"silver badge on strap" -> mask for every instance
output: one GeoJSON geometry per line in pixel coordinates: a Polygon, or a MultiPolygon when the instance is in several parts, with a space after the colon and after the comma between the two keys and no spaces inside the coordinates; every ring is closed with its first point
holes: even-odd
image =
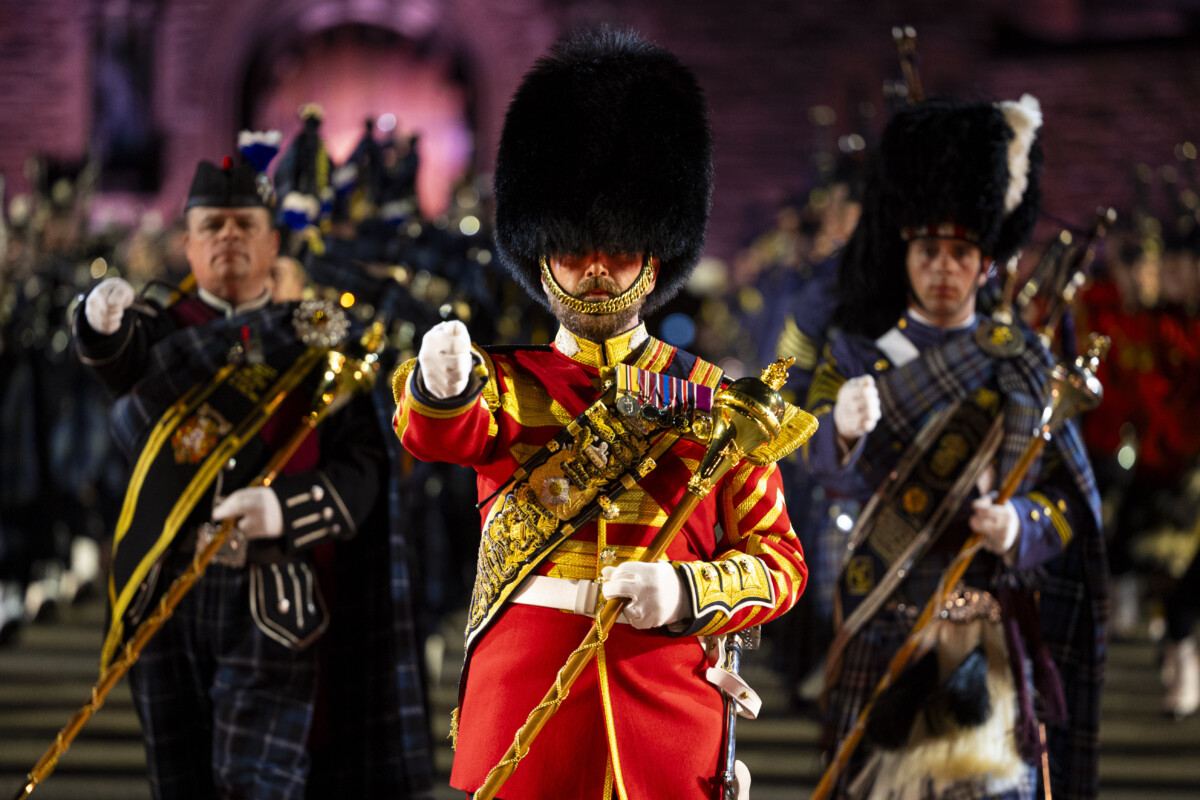
{"type": "Polygon", "coordinates": [[[334,302],[326,300],[305,300],[300,303],[293,313],[293,320],[296,331],[302,342],[311,347],[333,348],[343,342],[349,330],[350,320],[344,310],[334,302]]]}

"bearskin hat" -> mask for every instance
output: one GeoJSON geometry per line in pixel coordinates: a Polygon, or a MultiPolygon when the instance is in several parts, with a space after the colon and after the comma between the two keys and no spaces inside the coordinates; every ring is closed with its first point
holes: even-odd
{"type": "Polygon", "coordinates": [[[497,251],[504,265],[535,299],[547,302],[540,284],[539,257],[594,252],[650,252],[661,261],[656,288],[647,298],[644,314],[667,302],[682,286],[702,253],[711,202],[712,173],[711,138],[703,94],[692,73],[670,52],[647,42],[634,33],[605,27],[580,31],[562,39],[527,73],[509,106],[499,146],[494,177],[497,251]]]}
{"type": "Polygon", "coordinates": [[[1042,156],[1036,137],[1042,118],[1038,100],[1027,94],[1019,102],[977,103],[935,99],[899,110],[885,130],[868,179],[859,226],[843,254],[839,272],[840,305],[834,321],[850,331],[876,337],[892,326],[906,308],[908,292],[905,258],[909,239],[937,236],[966,239],[976,244],[983,255],[1003,264],[1028,240],[1036,222],[1040,204],[1039,178],[1042,156]]]}

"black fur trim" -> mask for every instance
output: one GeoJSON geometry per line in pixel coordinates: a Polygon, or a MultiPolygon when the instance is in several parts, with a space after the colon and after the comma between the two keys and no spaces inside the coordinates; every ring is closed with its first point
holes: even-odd
{"type": "Polygon", "coordinates": [[[864,734],[871,743],[884,750],[895,750],[903,747],[907,744],[916,716],[926,704],[927,698],[936,691],[938,683],[938,666],[936,650],[931,650],[915,663],[908,666],[900,673],[896,680],[883,691],[876,700],[865,725],[864,734]]]}
{"type": "Polygon", "coordinates": [[[990,103],[968,103],[950,100],[931,100],[900,110],[885,129],[879,149],[870,168],[860,221],[841,257],[838,282],[839,302],[833,322],[849,332],[876,338],[892,327],[908,305],[909,290],[905,265],[907,246],[900,238],[900,229],[950,222],[964,227],[976,235],[981,252],[1002,264],[1024,244],[1032,232],[1040,206],[1041,149],[1036,139],[1029,154],[1030,168],[1027,188],[1019,206],[1007,215],[1003,207],[1008,184],[1007,148],[1013,134],[1000,109],[990,103]]]}
{"type": "Polygon", "coordinates": [[[939,705],[943,705],[945,709],[960,727],[976,727],[986,722],[991,714],[991,702],[987,684],[988,660],[983,645],[978,645],[947,678],[937,693],[939,705]]]}
{"type": "Polygon", "coordinates": [[[703,93],[691,72],[669,51],[646,42],[633,32],[604,27],[579,31],[560,40],[526,75],[509,106],[499,146],[494,177],[497,252],[503,264],[535,299],[547,303],[540,281],[539,255],[650,251],[662,261],[657,284],[647,301],[642,316],[657,309],[680,289],[702,253],[711,201],[712,174],[711,139],[703,93]]]}

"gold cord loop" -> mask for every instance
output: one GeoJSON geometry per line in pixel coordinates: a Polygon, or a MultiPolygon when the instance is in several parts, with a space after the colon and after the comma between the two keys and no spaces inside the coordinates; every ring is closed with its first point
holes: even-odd
{"type": "Polygon", "coordinates": [[[552,708],[551,714],[556,712],[569,693],[570,683],[564,685],[564,674],[572,665],[571,660],[577,655],[602,646],[608,637],[608,631],[604,629],[598,613],[593,624],[595,638],[589,637],[568,656],[568,660],[556,675],[551,691],[541,703],[531,710],[525,723],[515,732],[513,744],[508,756],[493,766],[485,777],[484,786],[492,779],[493,774],[510,766],[515,770],[517,764],[528,754],[529,748],[522,745],[521,736],[526,730],[536,715],[544,709],[552,708]]]}
{"type": "Polygon", "coordinates": [[[539,263],[542,277],[551,295],[568,308],[579,313],[591,315],[614,314],[628,309],[648,292],[654,277],[652,266],[653,256],[648,251],[637,279],[629,288],[615,297],[599,302],[588,302],[570,294],[558,283],[551,270],[546,255],[539,256],[539,263]]]}

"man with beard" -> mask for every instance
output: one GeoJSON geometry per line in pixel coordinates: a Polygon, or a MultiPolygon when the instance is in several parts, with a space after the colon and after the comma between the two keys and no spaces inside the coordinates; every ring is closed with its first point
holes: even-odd
{"type": "Polygon", "coordinates": [[[473,348],[461,323],[443,323],[426,334],[417,358],[401,366],[394,379],[396,433],[413,456],[474,467],[485,521],[466,635],[467,649],[455,729],[454,787],[474,793],[484,782],[589,628],[598,604],[612,597],[629,598],[623,614],[498,795],[510,799],[579,796],[713,798],[722,747],[722,698],[705,674],[715,660],[698,641],[769,621],[790,608],[803,588],[808,570],[787,517],[777,468],[744,462],[726,475],[684,524],[662,561],[637,561],[679,500],[705,449],[702,441],[686,433],[722,380],[718,368],[649,336],[641,320],[678,291],[700,255],[711,201],[711,145],[704,101],[694,78],[672,54],[629,33],[600,29],[562,39],[527,75],[510,105],[500,143],[495,174],[497,250],[513,277],[551,308],[562,326],[550,347],[473,348]],[[601,398],[619,396],[614,408],[601,398]]]}

